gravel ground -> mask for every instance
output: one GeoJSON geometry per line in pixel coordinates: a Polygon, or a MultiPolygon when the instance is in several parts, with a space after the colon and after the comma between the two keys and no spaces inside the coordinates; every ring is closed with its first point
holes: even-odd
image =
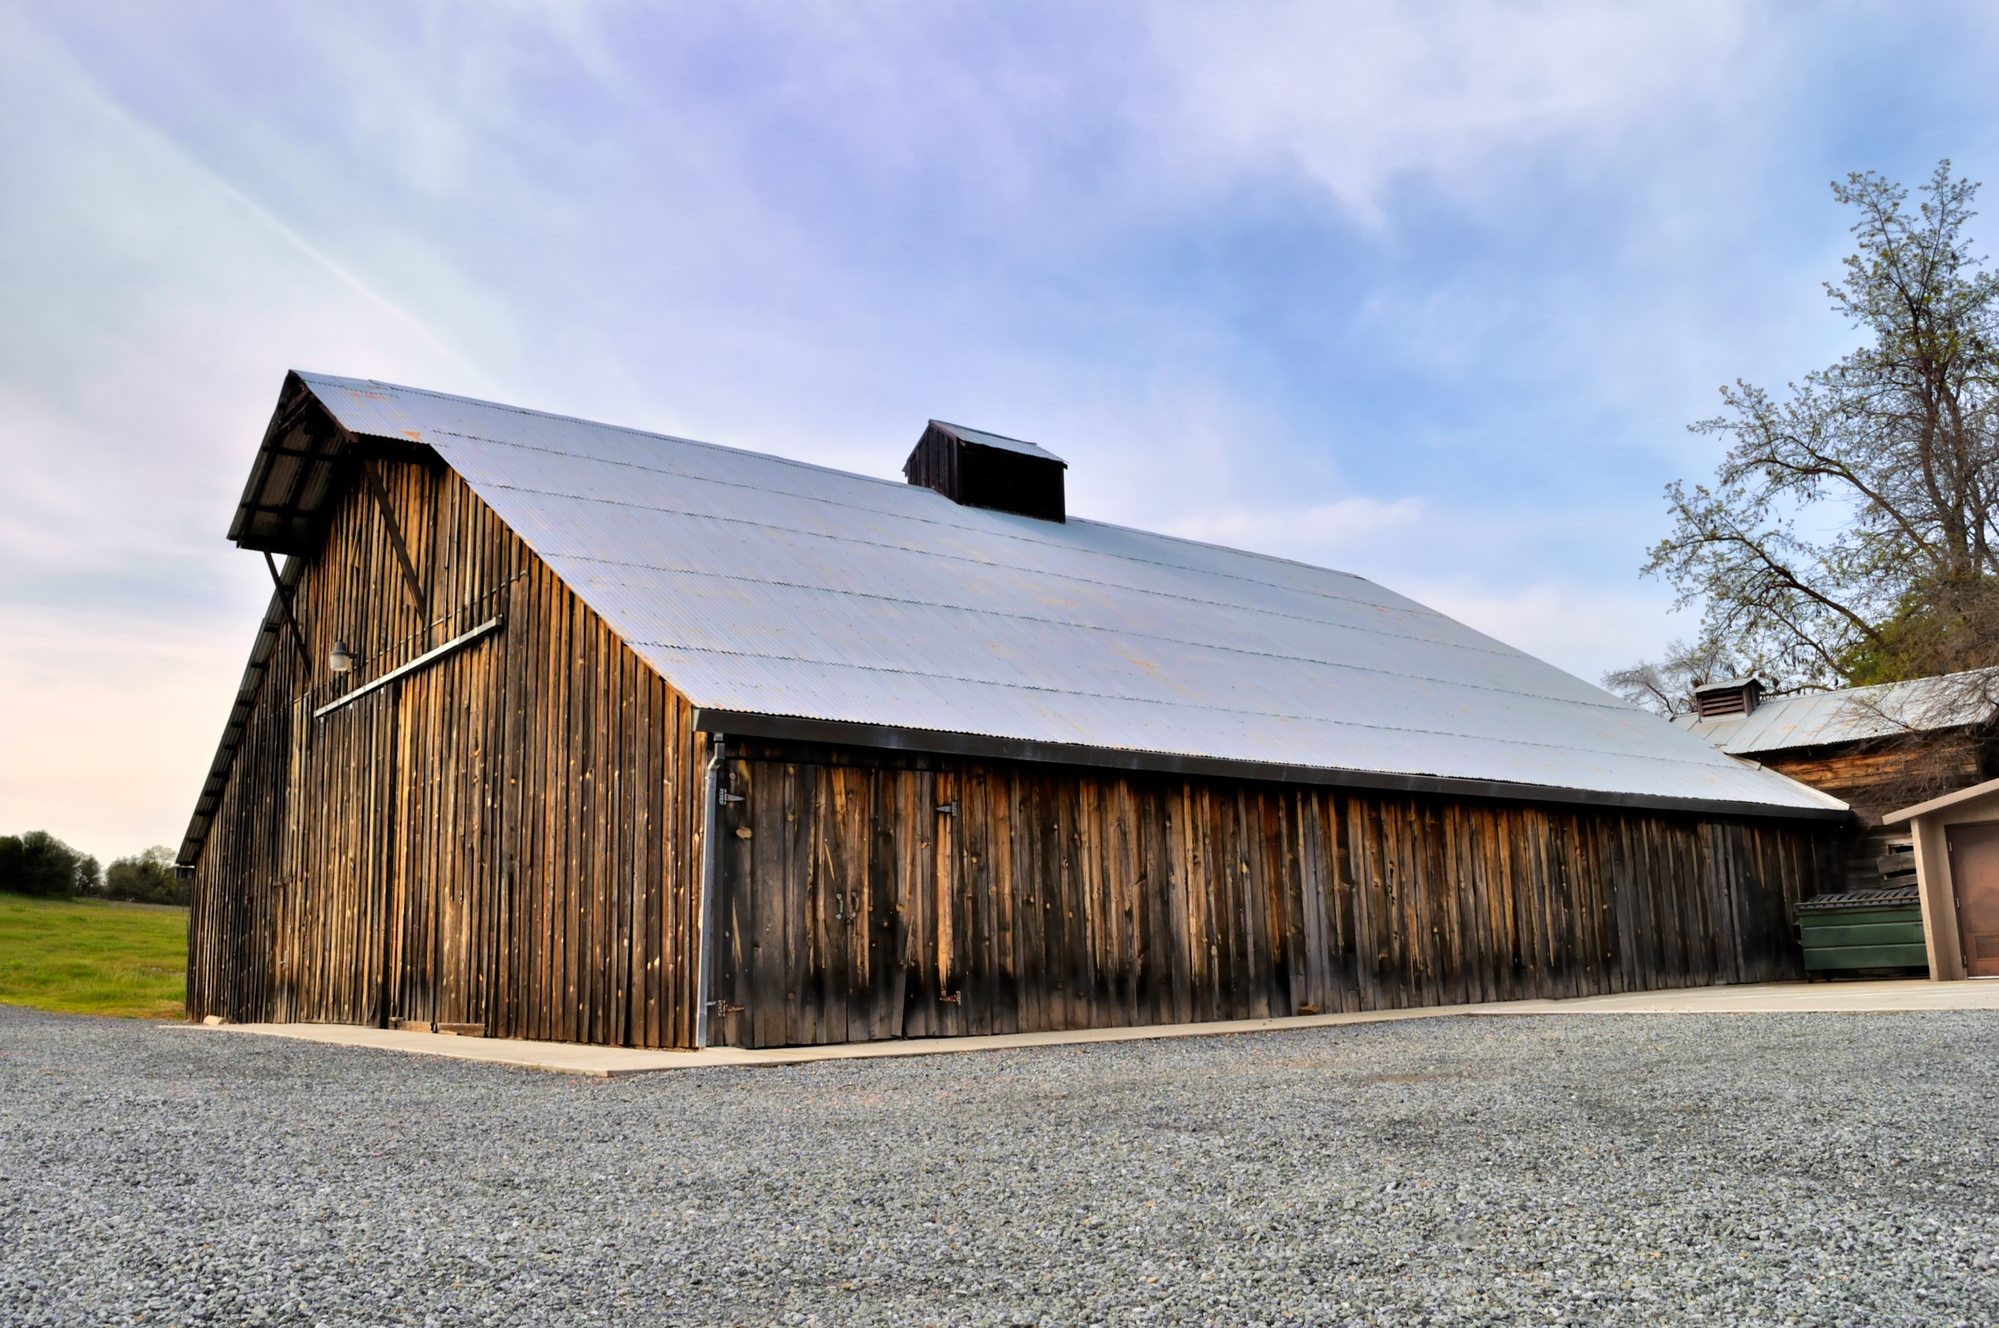
{"type": "Polygon", "coordinates": [[[1431,1020],[1290,1033],[764,1069],[677,1072],[611,1081],[0,1007],[0,1320],[7,1324],[1018,1323],[1990,1324],[1999,1318],[1999,1014],[1649,1016],[1431,1020]]]}

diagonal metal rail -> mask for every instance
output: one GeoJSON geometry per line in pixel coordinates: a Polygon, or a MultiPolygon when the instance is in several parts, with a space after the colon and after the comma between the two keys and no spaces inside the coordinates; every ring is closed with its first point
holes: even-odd
{"type": "Polygon", "coordinates": [[[402,665],[359,687],[313,712],[314,719],[320,719],[372,692],[460,650],[502,627],[505,616],[497,615],[491,619],[402,665]]]}

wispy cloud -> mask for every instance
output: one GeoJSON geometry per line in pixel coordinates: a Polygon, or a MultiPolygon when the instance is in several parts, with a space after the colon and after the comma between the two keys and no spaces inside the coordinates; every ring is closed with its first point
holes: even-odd
{"type": "MultiPolygon", "coordinates": [[[[265,588],[263,566],[220,538],[285,367],[302,366],[434,386],[891,474],[930,415],[1039,439],[1068,457],[1077,512],[1370,574],[1587,676],[1684,633],[1634,571],[1656,530],[1659,485],[1713,460],[1682,428],[1735,373],[1781,382],[1837,352],[1816,286],[1845,244],[1823,180],[1856,165],[1916,171],[1946,152],[1977,176],[1992,145],[1947,140],[1991,119],[1992,20],[1945,4],[1950,47],[1922,46],[1898,7],[1513,2],[1109,3],[708,5],[203,3],[121,9],[0,1],[0,467],[0,713],[55,717],[0,726],[0,763],[105,772],[82,797],[107,853],[172,838],[199,779],[265,588]]],[[[60,808],[18,785],[0,788],[0,832],[60,808]]]]}
{"type": "Polygon", "coordinates": [[[1185,134],[1215,168],[1234,172],[1276,159],[1324,187],[1358,215],[1379,223],[1386,191],[1415,175],[1450,193],[1493,185],[1518,168],[1521,154],[1555,141],[1596,154],[1612,152],[1635,118],[1684,109],[1714,94],[1751,23],[1743,6],[1708,0],[1603,5],[1574,0],[1515,3],[1505,0],[1366,0],[1337,6],[1284,0],[1253,7],[1166,3],[1151,10],[1153,36],[1182,90],[1185,134]]]}
{"type": "Polygon", "coordinates": [[[1570,671],[1594,684],[1606,671],[1659,655],[1668,638],[1691,633],[1687,620],[1670,613],[1670,596],[1660,590],[1610,593],[1579,577],[1563,576],[1499,587],[1467,577],[1449,580],[1428,578],[1392,579],[1392,588],[1514,647],[1543,658],[1559,660],[1570,671]]]}
{"type": "Polygon", "coordinates": [[[0,324],[0,469],[8,483],[0,520],[0,807],[8,832],[41,824],[99,854],[127,853],[174,836],[210,757],[266,587],[261,563],[230,558],[220,537],[284,367],[295,362],[428,376],[477,389],[486,381],[419,321],[105,95],[63,52],[16,25],[0,36],[0,122],[33,129],[0,137],[0,286],[7,298],[0,324]]]}

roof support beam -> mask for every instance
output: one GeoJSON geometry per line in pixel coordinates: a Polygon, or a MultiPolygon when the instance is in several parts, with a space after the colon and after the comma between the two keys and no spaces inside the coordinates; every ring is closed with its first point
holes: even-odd
{"type": "Polygon", "coordinates": [[[263,555],[283,611],[285,620],[290,627],[292,635],[298,647],[300,663],[309,669],[310,663],[308,647],[294,612],[292,600],[292,588],[287,586],[271,553],[265,549],[263,555]]]}
{"type": "Polygon", "coordinates": [[[385,488],[377,475],[372,461],[363,461],[362,471],[372,498],[385,524],[391,545],[404,573],[419,616],[428,616],[427,594],[414,566],[385,488]]]}

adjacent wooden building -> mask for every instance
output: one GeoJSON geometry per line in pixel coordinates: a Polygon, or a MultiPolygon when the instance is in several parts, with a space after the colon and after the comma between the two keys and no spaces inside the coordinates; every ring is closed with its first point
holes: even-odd
{"type": "Polygon", "coordinates": [[[1695,689],[1693,710],[1673,721],[1738,759],[1750,760],[1843,800],[1854,812],[1845,843],[1847,891],[1865,891],[1913,885],[1916,874],[1915,846],[1907,826],[1892,819],[1894,810],[1941,798],[1999,776],[1999,670],[1981,670],[1902,682],[1765,699],[1758,679],[1732,678],[1695,689]]]}
{"type": "Polygon", "coordinates": [[[1068,517],[1061,459],[1035,445],[933,421],[898,484],[725,448],[372,382],[290,374],[229,534],[268,559],[276,589],[179,859],[192,878],[189,1014],[443,1028],[466,1033],[642,1046],[765,1045],[1225,1019],[1797,977],[1789,906],[1838,883],[1843,803],[1718,751],[1539,662],[1355,576],[1068,517]]]}
{"type": "Polygon", "coordinates": [[[1673,721],[1730,754],[1753,761],[1843,799],[1853,809],[1857,829],[1878,826],[1886,814],[1999,776],[1999,670],[1980,670],[1904,682],[1764,699],[1762,683],[1752,678],[1729,679],[1695,689],[1693,710],[1673,721]]]}

